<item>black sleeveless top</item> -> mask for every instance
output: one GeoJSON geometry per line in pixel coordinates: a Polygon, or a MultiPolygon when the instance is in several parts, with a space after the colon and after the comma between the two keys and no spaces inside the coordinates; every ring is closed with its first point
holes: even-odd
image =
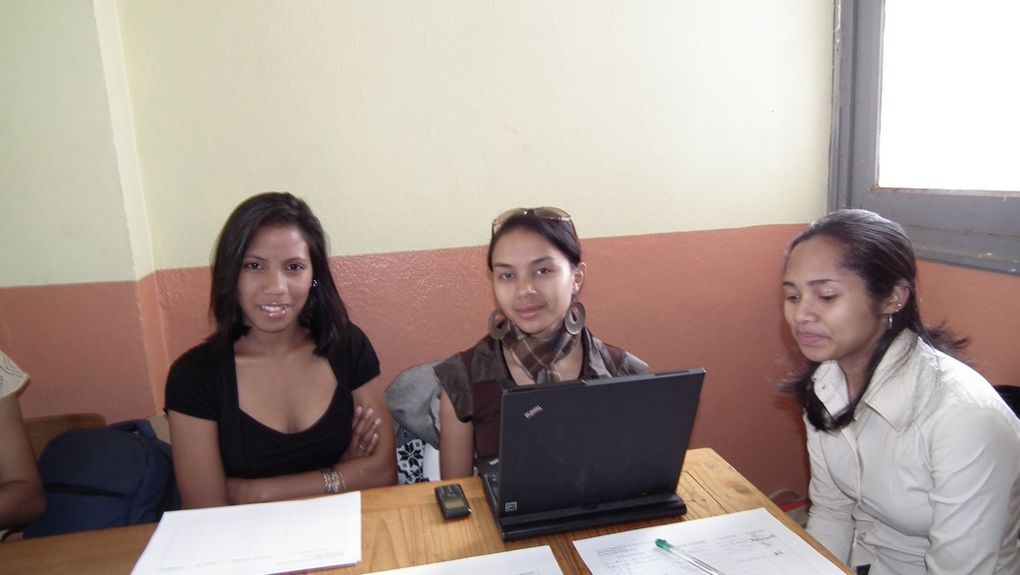
{"type": "Polygon", "coordinates": [[[241,410],[239,406],[234,349],[232,344],[204,343],[191,349],[176,360],[169,372],[165,395],[165,408],[191,416],[215,421],[218,425],[220,450],[225,473],[229,477],[256,478],[290,474],[319,469],[335,464],[349,445],[352,435],[353,402],[352,391],[379,375],[379,362],[371,343],[360,329],[352,324],[340,349],[327,358],[337,382],[331,402],[323,416],[309,428],[295,433],[283,433],[262,424],[241,410]]]}

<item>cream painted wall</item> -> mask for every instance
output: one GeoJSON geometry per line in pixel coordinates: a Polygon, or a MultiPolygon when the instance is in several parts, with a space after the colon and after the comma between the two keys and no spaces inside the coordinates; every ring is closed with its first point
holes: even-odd
{"type": "Polygon", "coordinates": [[[0,78],[5,79],[0,94],[0,249],[0,287],[135,279],[135,272],[110,111],[92,2],[40,2],[33,0],[10,0],[0,6],[0,78]]]}
{"type": "Polygon", "coordinates": [[[791,0],[767,3],[688,0],[633,3],[610,0],[546,2],[335,2],[331,0],[251,4],[242,0],[161,2],[42,2],[15,0],[0,5],[0,74],[11,81],[0,94],[0,243],[0,287],[139,279],[154,270],[207,264],[211,245],[227,212],[243,198],[260,190],[289,189],[311,201],[333,238],[333,254],[372,253],[483,244],[490,218],[509,206],[555,204],[574,212],[582,235],[592,237],[808,221],[824,211],[830,91],[831,3],[791,0]]]}
{"type": "Polygon", "coordinates": [[[832,3],[813,0],[666,0],[455,1],[266,2],[189,0],[170,2],[123,2],[119,8],[156,269],[207,265],[212,244],[228,211],[247,195],[264,190],[289,190],[308,199],[332,235],[332,254],[372,253],[483,244],[487,239],[487,222],[501,209],[522,205],[558,204],[574,213],[582,236],[594,237],[809,221],[824,212],[830,113],[832,3]]]}

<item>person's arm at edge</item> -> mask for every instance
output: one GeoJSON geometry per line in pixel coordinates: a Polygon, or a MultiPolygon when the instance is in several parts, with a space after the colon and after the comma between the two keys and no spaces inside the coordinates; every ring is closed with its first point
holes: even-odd
{"type": "Polygon", "coordinates": [[[26,525],[36,520],[44,512],[46,500],[34,455],[23,422],[17,395],[12,394],[0,399],[0,528],[26,525]]]}
{"type": "Polygon", "coordinates": [[[469,422],[463,422],[458,419],[452,402],[444,389],[440,394],[440,474],[442,479],[468,477],[473,474],[473,456],[474,452],[473,437],[473,425],[469,422]]]}
{"type": "MultiPolygon", "coordinates": [[[[343,458],[333,466],[342,477],[342,492],[396,484],[396,465],[394,427],[384,396],[381,378],[377,377],[352,392],[355,404],[373,410],[380,421],[377,429],[378,439],[371,454],[347,459],[343,458]]],[[[274,501],[325,494],[325,482],[322,469],[307,472],[255,479],[227,478],[226,485],[229,503],[234,504],[274,501]]]]}
{"type": "Polygon", "coordinates": [[[175,477],[181,497],[182,508],[187,509],[228,505],[227,481],[223,467],[219,445],[218,424],[214,421],[188,415],[172,410],[167,411],[170,433],[175,477]]]}

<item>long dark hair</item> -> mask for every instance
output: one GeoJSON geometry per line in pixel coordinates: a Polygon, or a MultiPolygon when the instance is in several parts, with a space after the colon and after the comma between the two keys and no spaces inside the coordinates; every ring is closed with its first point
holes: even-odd
{"type": "Polygon", "coordinates": [[[544,238],[565,255],[572,266],[577,267],[582,261],[582,255],[580,242],[576,234],[575,227],[569,219],[555,219],[542,217],[530,212],[512,216],[505,220],[492,235],[489,246],[487,260],[489,271],[493,269],[493,253],[496,243],[507,233],[515,229],[523,229],[534,233],[544,238]]]}
{"type": "Polygon", "coordinates": [[[848,406],[838,414],[830,414],[815,393],[812,377],[819,365],[816,361],[807,361],[800,372],[790,377],[784,384],[784,389],[798,398],[811,424],[817,429],[831,431],[846,427],[852,420],[857,406],[870,384],[876,368],[894,339],[905,329],[913,331],[924,341],[943,352],[957,356],[967,343],[967,338],[957,338],[944,326],[930,328],[923,323],[918,305],[916,260],[910,240],[900,225],[873,212],[859,209],[846,209],[833,212],[814,222],[791,242],[786,258],[800,243],[816,237],[826,237],[842,246],[843,256],[840,266],[853,272],[865,280],[872,301],[878,301],[889,296],[897,285],[909,288],[910,296],[900,311],[892,315],[891,327],[881,336],[867,364],[864,386],[857,397],[852,397],[848,406]]]}
{"type": "Polygon", "coordinates": [[[308,246],[314,281],[317,286],[311,289],[304,307],[299,314],[299,325],[309,330],[316,342],[315,353],[323,357],[337,346],[342,345],[349,323],[349,317],[329,269],[327,242],[321,224],[304,201],[289,193],[267,192],[250,197],[235,208],[228,218],[219,236],[213,256],[210,313],[216,320],[216,331],[206,340],[233,343],[248,332],[238,298],[238,283],[245,253],[257,231],[267,226],[297,225],[308,246]]]}

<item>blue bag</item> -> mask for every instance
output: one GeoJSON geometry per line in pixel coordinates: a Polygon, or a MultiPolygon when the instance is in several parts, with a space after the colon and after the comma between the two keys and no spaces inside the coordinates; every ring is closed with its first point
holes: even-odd
{"type": "Polygon", "coordinates": [[[173,474],[170,445],[158,439],[150,423],[145,420],[130,420],[103,428],[70,430],[57,436],[47,444],[39,460],[39,469],[47,500],[46,512],[39,520],[24,529],[24,538],[29,538],[158,521],[164,511],[180,508],[180,500],[173,474]]]}

